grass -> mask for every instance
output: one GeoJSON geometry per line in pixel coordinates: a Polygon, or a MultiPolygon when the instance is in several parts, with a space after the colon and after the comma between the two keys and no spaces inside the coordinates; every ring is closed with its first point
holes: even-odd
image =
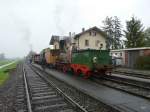
{"type": "Polygon", "coordinates": [[[9,74],[11,70],[15,69],[18,62],[16,62],[6,67],[0,69],[0,86],[4,84],[7,80],[9,78],[10,74],[9,74]]]}
{"type": "Polygon", "coordinates": [[[3,65],[7,64],[13,61],[11,60],[1,60],[0,62],[0,66],[3,65]]]}

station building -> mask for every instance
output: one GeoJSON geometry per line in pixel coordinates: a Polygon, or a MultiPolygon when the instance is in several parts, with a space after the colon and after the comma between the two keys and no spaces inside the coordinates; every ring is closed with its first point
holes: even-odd
{"type": "Polygon", "coordinates": [[[110,53],[111,56],[116,59],[116,65],[130,68],[134,68],[135,65],[138,57],[141,56],[150,56],[150,47],[141,47],[139,48],[129,48],[125,49],[111,50],[110,53]]]}
{"type": "Polygon", "coordinates": [[[106,35],[102,30],[95,26],[95,27],[90,28],[86,30],[83,28],[81,33],[76,34],[74,37],[74,42],[78,49],[89,49],[87,48],[92,49],[101,49],[105,50],[106,48],[106,35]]]}
{"type": "Polygon", "coordinates": [[[69,33],[69,36],[60,36],[52,35],[51,39],[49,44],[54,46],[54,49],[64,49],[70,47],[72,45],[76,46],[77,49],[101,49],[105,50],[106,48],[106,35],[102,30],[95,26],[86,30],[83,27],[81,32],[77,34],[73,33],[74,34],[69,33]]]}

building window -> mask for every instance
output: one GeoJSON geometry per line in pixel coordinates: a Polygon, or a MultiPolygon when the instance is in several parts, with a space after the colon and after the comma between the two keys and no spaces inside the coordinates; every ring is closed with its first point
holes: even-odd
{"type": "Polygon", "coordinates": [[[102,49],[103,48],[103,44],[100,44],[100,49],[102,49]]]}
{"type": "Polygon", "coordinates": [[[95,42],[95,46],[98,47],[100,42],[101,41],[97,40],[95,42]]]}
{"type": "Polygon", "coordinates": [[[85,40],[85,46],[89,46],[89,40],[85,40]]]}
{"type": "Polygon", "coordinates": [[[89,33],[90,37],[92,34],[91,30],[89,33]]]}
{"type": "Polygon", "coordinates": [[[57,49],[56,44],[54,48],[57,49]]]}
{"type": "Polygon", "coordinates": [[[120,56],[122,56],[122,53],[120,53],[120,56]]]}
{"type": "Polygon", "coordinates": [[[89,34],[91,36],[96,36],[96,31],[90,31],[89,34]]]}
{"type": "Polygon", "coordinates": [[[93,32],[93,36],[96,36],[96,32],[93,32]]]}

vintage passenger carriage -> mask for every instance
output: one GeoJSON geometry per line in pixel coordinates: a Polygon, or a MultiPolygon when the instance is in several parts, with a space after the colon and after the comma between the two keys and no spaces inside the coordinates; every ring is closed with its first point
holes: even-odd
{"type": "Polygon", "coordinates": [[[50,67],[54,67],[59,54],[59,50],[57,50],[45,49],[45,56],[46,64],[50,67]]]}

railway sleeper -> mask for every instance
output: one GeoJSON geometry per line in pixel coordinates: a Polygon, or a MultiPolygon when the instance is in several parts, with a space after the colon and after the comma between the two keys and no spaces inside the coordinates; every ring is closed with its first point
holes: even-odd
{"type": "Polygon", "coordinates": [[[57,102],[56,103],[63,100],[62,98],[55,98],[51,99],[39,100],[35,102],[33,102],[33,105],[36,105],[46,103],[51,103],[49,102],[53,103],[57,102]]]}
{"type": "Polygon", "coordinates": [[[58,104],[45,106],[38,107],[40,106],[34,108],[36,109],[33,109],[37,112],[41,112],[44,111],[42,112],[48,111],[46,112],[50,111],[57,112],[61,110],[61,111],[69,108],[68,105],[69,104],[64,103],[58,104]]]}
{"type": "Polygon", "coordinates": [[[52,92],[48,92],[36,93],[31,96],[35,97],[44,96],[56,94],[55,92],[51,91],[52,92]]]}
{"type": "Polygon", "coordinates": [[[40,89],[36,90],[31,90],[33,94],[38,93],[40,93],[48,91],[52,91],[52,89],[42,90],[44,89],[40,89]]]}
{"type": "Polygon", "coordinates": [[[47,87],[41,88],[43,87],[35,87],[31,89],[35,91],[38,90],[36,91],[41,90],[50,90],[51,92],[52,88],[47,87]]]}
{"type": "MultiPolygon", "coordinates": [[[[30,87],[34,89],[35,87],[35,89],[38,88],[37,85],[33,85],[30,87]]],[[[40,88],[44,88],[48,86],[46,85],[40,85],[39,84],[40,88]]]]}
{"type": "Polygon", "coordinates": [[[51,105],[58,105],[58,104],[63,104],[64,103],[64,100],[60,100],[61,101],[57,100],[57,101],[50,101],[51,100],[48,101],[43,103],[39,103],[34,106],[33,104],[33,107],[41,107],[41,106],[51,106],[51,105]],[[59,101],[59,102],[58,102],[59,101]]]}
{"type": "Polygon", "coordinates": [[[55,98],[59,97],[56,95],[51,95],[49,96],[36,97],[32,97],[33,102],[34,101],[47,99],[55,98]]]}

